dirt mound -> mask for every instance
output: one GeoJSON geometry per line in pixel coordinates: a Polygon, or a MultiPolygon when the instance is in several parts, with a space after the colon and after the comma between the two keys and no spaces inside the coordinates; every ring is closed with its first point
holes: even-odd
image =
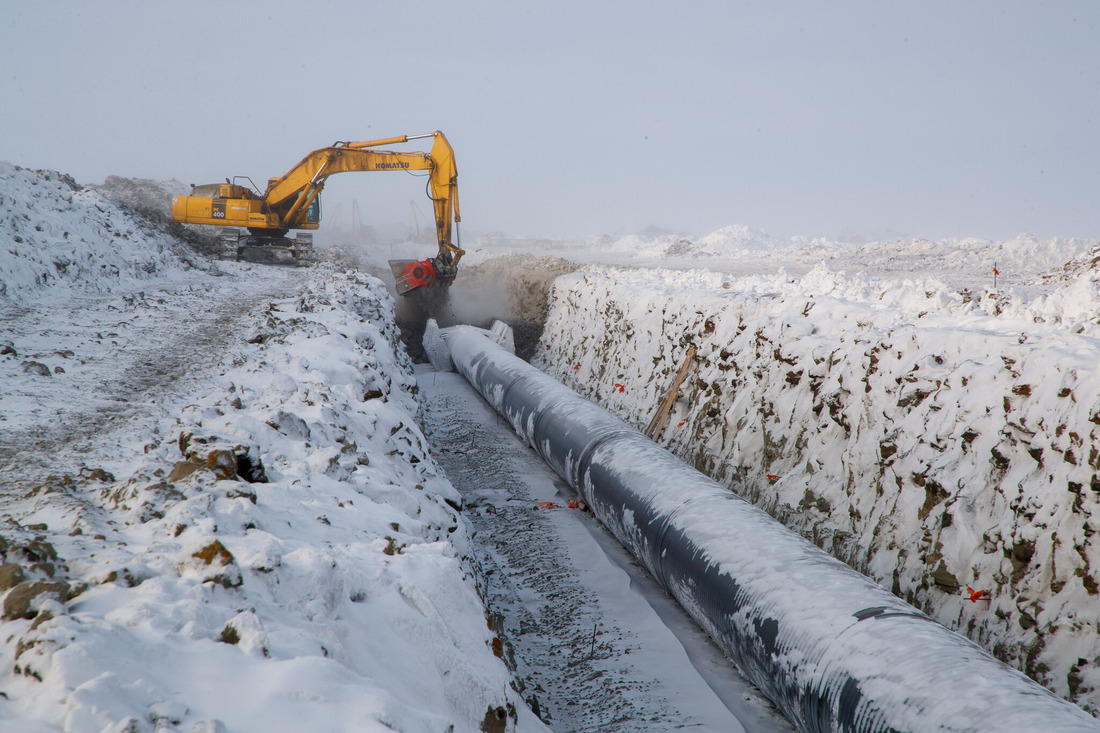
{"type": "Polygon", "coordinates": [[[179,239],[201,254],[210,257],[216,257],[220,250],[215,228],[187,226],[174,221],[170,215],[172,196],[188,193],[189,188],[177,181],[160,182],[147,179],[126,178],[118,176],[108,176],[102,185],[91,186],[119,206],[149,222],[153,227],[162,230],[179,239]]]}
{"type": "Polygon", "coordinates": [[[1078,279],[1083,273],[1100,271],[1100,244],[1089,251],[1079,255],[1065,263],[1062,267],[1043,274],[1040,279],[1043,284],[1056,285],[1078,279]]]}

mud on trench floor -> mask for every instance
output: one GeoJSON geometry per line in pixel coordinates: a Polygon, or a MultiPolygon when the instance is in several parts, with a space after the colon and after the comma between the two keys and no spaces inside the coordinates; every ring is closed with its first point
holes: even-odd
{"type": "Polygon", "coordinates": [[[416,372],[428,405],[426,427],[439,461],[464,498],[465,513],[474,530],[475,553],[482,570],[485,598],[495,628],[505,642],[504,653],[531,707],[556,731],[663,731],[680,728],[767,733],[792,730],[787,722],[748,684],[692,621],[601,527],[591,514],[566,506],[574,493],[528,449],[459,374],[436,372],[424,364],[416,372]],[[554,502],[554,508],[538,508],[541,502],[554,502]]]}

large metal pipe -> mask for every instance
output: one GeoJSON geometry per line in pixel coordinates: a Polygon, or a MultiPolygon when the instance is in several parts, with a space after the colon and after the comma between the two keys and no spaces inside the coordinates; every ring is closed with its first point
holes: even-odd
{"type": "Polygon", "coordinates": [[[479,329],[459,326],[441,332],[455,367],[585,501],[598,517],[799,729],[806,732],[949,731],[1100,731],[1100,721],[1055,695],[793,533],[761,511],[665,451],[636,430],[498,346],[479,329]]]}

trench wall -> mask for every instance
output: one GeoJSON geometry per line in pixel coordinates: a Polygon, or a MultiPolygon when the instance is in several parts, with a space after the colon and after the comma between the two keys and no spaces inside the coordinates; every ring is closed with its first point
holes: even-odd
{"type": "Polygon", "coordinates": [[[881,283],[819,269],[802,278],[770,277],[732,278],[712,273],[591,269],[557,279],[536,365],[640,428],[648,423],[692,344],[698,350],[660,443],[876,581],[1059,693],[1094,712],[1100,707],[1100,549],[1095,536],[1100,522],[1100,286],[1088,274],[1049,297],[1030,303],[990,293],[959,293],[934,281],[881,283]]]}

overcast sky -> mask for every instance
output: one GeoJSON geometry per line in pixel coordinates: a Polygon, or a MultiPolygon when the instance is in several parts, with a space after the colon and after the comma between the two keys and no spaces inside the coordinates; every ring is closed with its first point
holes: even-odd
{"type": "MultiPolygon", "coordinates": [[[[1100,2],[834,2],[645,2],[470,0],[463,2],[10,2],[0,21],[0,158],[25,167],[58,169],[90,183],[112,174],[203,183],[242,173],[258,181],[283,173],[310,150],[340,141],[444,130],[456,150],[464,230],[538,236],[580,236],[633,231],[652,225],[700,235],[734,223],[780,235],[883,238],[892,235],[1010,237],[1016,235],[1100,237],[1100,2]]],[[[423,201],[423,181],[386,173],[334,177],[326,190],[326,208],[356,197],[366,221],[409,220],[409,200],[423,201]]]]}

